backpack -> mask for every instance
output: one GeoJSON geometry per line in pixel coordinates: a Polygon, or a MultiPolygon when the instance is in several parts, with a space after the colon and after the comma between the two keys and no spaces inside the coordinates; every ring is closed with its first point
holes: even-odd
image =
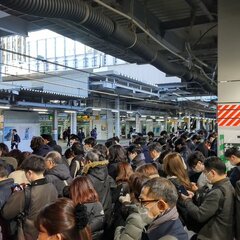
{"type": "MultiPolygon", "coordinates": [[[[211,218],[204,222],[199,222],[192,217],[188,212],[184,203],[183,202],[178,200],[177,204],[177,208],[179,213],[180,219],[182,222],[187,228],[187,229],[197,233],[203,228],[206,223],[210,221],[222,211],[224,205],[225,195],[224,188],[221,186],[217,186],[219,187],[214,188],[214,190],[218,188],[219,189],[221,190],[222,194],[222,196],[220,200],[219,207],[217,211],[214,216],[211,217],[211,218]]],[[[193,203],[198,206],[200,206],[203,202],[205,198],[206,195],[213,190],[213,189],[209,189],[209,188],[205,186],[204,188],[200,190],[198,194],[196,194],[197,198],[193,199],[193,203]]]]}
{"type": "MultiPolygon", "coordinates": [[[[28,214],[30,204],[31,200],[31,187],[26,187],[23,191],[24,191],[25,201],[25,203],[23,211],[18,214],[15,218],[9,221],[4,220],[3,222],[1,222],[1,225],[3,232],[3,239],[12,240],[18,239],[19,240],[24,240],[25,238],[23,228],[26,218],[28,214]]],[[[1,221],[3,220],[4,219],[1,219],[1,221]]]]}
{"type": "Polygon", "coordinates": [[[16,142],[19,143],[21,142],[20,136],[17,134],[16,135],[16,142]]]}

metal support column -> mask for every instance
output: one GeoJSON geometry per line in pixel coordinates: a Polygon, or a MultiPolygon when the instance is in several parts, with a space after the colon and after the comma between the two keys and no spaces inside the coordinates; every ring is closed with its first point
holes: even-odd
{"type": "Polygon", "coordinates": [[[136,118],[135,116],[136,122],[136,133],[139,133],[141,131],[140,127],[141,129],[140,122],[140,116],[137,112],[136,114],[136,118]]]}
{"type": "Polygon", "coordinates": [[[53,141],[54,139],[57,143],[58,139],[58,111],[56,110],[54,110],[53,115],[53,129],[52,133],[53,141]]]}
{"type": "Polygon", "coordinates": [[[71,133],[73,134],[77,134],[77,114],[78,113],[74,112],[72,113],[71,114],[71,133]]]}
{"type": "Polygon", "coordinates": [[[120,125],[120,100],[118,96],[115,100],[115,107],[117,111],[115,113],[115,136],[118,136],[120,138],[121,133],[120,128],[121,128],[120,125]]]}

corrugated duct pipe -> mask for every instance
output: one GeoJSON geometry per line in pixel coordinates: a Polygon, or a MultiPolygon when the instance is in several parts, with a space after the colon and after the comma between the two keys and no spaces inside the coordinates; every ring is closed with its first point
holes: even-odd
{"type": "Polygon", "coordinates": [[[23,13],[42,17],[64,19],[70,20],[80,25],[81,25],[103,37],[107,41],[124,46],[125,48],[130,49],[135,53],[146,61],[167,74],[177,76],[186,81],[198,81],[206,91],[216,94],[216,87],[212,85],[206,77],[197,72],[190,72],[188,68],[182,65],[174,63],[170,63],[167,59],[149,45],[146,44],[139,39],[135,33],[125,28],[114,22],[109,18],[80,0],[4,0],[0,0],[0,4],[23,13]]]}

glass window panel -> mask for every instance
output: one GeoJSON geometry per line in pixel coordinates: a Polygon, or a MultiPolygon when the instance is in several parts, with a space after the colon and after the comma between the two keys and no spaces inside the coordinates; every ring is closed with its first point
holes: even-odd
{"type": "Polygon", "coordinates": [[[64,38],[62,37],[60,38],[56,38],[56,50],[57,48],[56,55],[58,57],[63,57],[64,55],[64,38]]]}
{"type": "Polygon", "coordinates": [[[55,56],[55,48],[56,50],[55,45],[55,38],[49,38],[51,39],[47,39],[47,58],[54,58],[55,56]]]}

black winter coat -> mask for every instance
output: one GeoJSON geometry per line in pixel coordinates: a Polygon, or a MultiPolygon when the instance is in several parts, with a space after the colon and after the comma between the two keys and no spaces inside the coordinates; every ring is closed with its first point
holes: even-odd
{"type": "Polygon", "coordinates": [[[118,162],[109,162],[108,167],[108,172],[111,177],[115,180],[116,180],[117,174],[117,172],[118,162]]]}
{"type": "Polygon", "coordinates": [[[135,171],[137,167],[138,167],[145,164],[145,157],[143,153],[141,153],[137,155],[131,162],[132,169],[135,171]]]}
{"type": "Polygon", "coordinates": [[[38,155],[43,157],[47,155],[47,153],[48,153],[53,150],[53,148],[47,145],[43,145],[38,149],[34,149],[32,153],[33,154],[38,155]]]}
{"type": "Polygon", "coordinates": [[[87,207],[87,211],[89,219],[89,223],[88,223],[91,229],[93,240],[100,240],[102,237],[104,230],[104,222],[105,224],[104,217],[104,212],[102,204],[99,202],[95,202],[93,203],[87,203],[83,204],[87,207]]]}
{"type": "MultiPolygon", "coordinates": [[[[99,163],[100,165],[98,165],[94,167],[89,169],[87,175],[90,179],[93,185],[99,196],[100,202],[102,203],[106,219],[109,219],[111,215],[112,209],[112,193],[113,189],[116,189],[116,185],[114,180],[108,174],[108,170],[106,165],[101,165],[101,161],[99,163]]],[[[94,162],[95,166],[97,163],[95,162],[94,162]]]]}

